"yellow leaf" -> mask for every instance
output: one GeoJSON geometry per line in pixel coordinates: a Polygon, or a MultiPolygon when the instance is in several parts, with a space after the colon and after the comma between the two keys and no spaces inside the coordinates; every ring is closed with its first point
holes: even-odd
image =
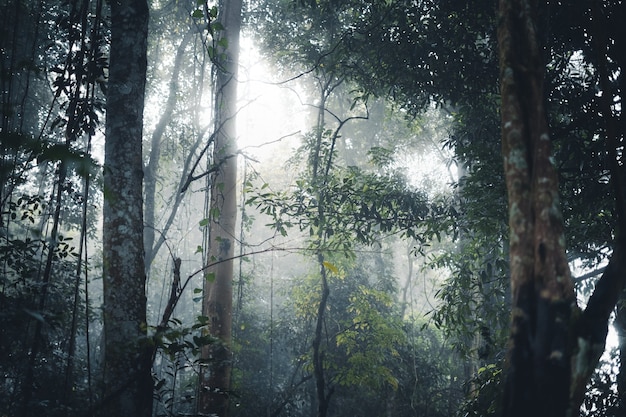
{"type": "Polygon", "coordinates": [[[340,273],[339,272],[338,268],[331,263],[326,261],[323,261],[323,264],[325,268],[336,274],[340,273]]]}

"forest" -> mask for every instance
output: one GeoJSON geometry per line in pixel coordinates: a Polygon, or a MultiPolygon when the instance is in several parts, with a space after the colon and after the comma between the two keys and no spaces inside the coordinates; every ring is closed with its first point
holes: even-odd
{"type": "Polygon", "coordinates": [[[626,62],[626,7],[621,0],[247,0],[0,0],[0,417],[209,417],[555,417],[626,416],[626,195],[624,146],[626,125],[621,108],[625,85],[620,73],[626,62]]]}

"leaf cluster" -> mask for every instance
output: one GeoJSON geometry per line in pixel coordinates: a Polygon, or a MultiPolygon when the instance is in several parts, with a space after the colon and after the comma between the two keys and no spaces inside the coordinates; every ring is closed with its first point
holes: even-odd
{"type": "MultiPolygon", "coordinates": [[[[30,365],[40,384],[48,389],[35,392],[33,399],[34,409],[43,410],[48,403],[51,415],[55,415],[61,408],[58,401],[65,395],[63,383],[59,383],[59,376],[65,373],[67,362],[67,344],[71,337],[80,337],[80,333],[74,335],[71,330],[73,320],[84,321],[94,313],[85,304],[83,289],[75,286],[77,253],[72,236],[58,235],[56,240],[44,239],[39,232],[39,227],[48,205],[41,195],[24,195],[6,205],[7,211],[4,218],[8,220],[0,231],[0,322],[0,370],[8,381],[22,381],[30,365]],[[42,259],[46,259],[51,250],[51,273],[47,282],[42,279],[42,259]],[[41,327],[37,340],[38,352],[37,360],[31,363],[28,354],[32,351],[36,327],[41,327]]],[[[9,414],[16,409],[24,392],[19,384],[7,384],[4,398],[0,402],[0,412],[9,414]]],[[[74,357],[76,367],[84,368],[85,357],[82,351],[74,357]]],[[[76,395],[82,395],[84,386],[76,387],[76,395]]]]}
{"type": "Polygon", "coordinates": [[[208,334],[207,328],[209,319],[207,316],[198,316],[195,323],[191,326],[184,326],[181,320],[174,318],[170,319],[167,326],[163,327],[158,327],[153,329],[154,334],[152,337],[155,347],[161,351],[169,357],[171,361],[175,361],[179,354],[183,353],[189,356],[190,360],[194,357],[198,357],[201,349],[206,346],[217,342],[214,338],[208,334]]]}
{"type": "Polygon", "coordinates": [[[381,236],[395,234],[425,242],[424,233],[438,233],[432,226],[447,208],[429,203],[425,194],[409,188],[402,178],[384,174],[368,173],[354,167],[338,169],[327,177],[325,183],[321,185],[298,179],[293,189],[288,192],[272,192],[266,183],[257,189],[251,181],[247,185],[248,198],[246,204],[253,206],[269,217],[272,223],[267,224],[284,236],[290,227],[297,227],[299,231],[306,231],[312,237],[317,236],[319,229],[323,230],[324,237],[331,239],[327,250],[351,250],[354,242],[370,245],[378,241],[381,236]],[[319,204],[324,204],[324,216],[320,220],[319,211],[319,204]],[[320,203],[319,196],[323,196],[324,201],[320,203]]]}

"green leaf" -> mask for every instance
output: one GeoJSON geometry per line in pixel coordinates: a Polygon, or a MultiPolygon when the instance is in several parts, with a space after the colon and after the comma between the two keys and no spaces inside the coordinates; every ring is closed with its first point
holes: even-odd
{"type": "Polygon", "coordinates": [[[203,18],[204,16],[203,10],[197,9],[193,11],[192,16],[194,18],[203,18]]]}
{"type": "Polygon", "coordinates": [[[228,40],[226,38],[222,38],[218,40],[217,45],[223,47],[221,48],[227,49],[228,45],[228,40]]]}
{"type": "Polygon", "coordinates": [[[208,272],[205,276],[206,281],[207,281],[211,283],[215,281],[216,277],[215,273],[211,272],[209,274],[208,272]]]}
{"type": "MultiPolygon", "coordinates": [[[[200,221],[199,224],[200,227],[204,227],[208,225],[210,221],[210,219],[209,218],[205,218],[200,221]]],[[[200,246],[197,247],[201,248],[200,246]]]]}

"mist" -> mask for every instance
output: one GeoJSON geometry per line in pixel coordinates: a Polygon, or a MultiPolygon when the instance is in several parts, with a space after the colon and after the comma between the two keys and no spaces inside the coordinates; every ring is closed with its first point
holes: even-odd
{"type": "Polygon", "coordinates": [[[623,165],[621,113],[623,50],[616,24],[620,8],[608,1],[598,5],[606,28],[601,32],[587,9],[576,12],[555,4],[542,22],[515,25],[514,1],[502,0],[497,15],[492,2],[436,4],[412,1],[122,1],[6,0],[0,3],[1,164],[0,174],[0,416],[318,416],[519,416],[535,405],[534,415],[621,415],[624,405],[622,267],[623,165]],[[542,396],[555,397],[554,405],[545,408],[542,396]],[[511,34],[526,27],[540,32],[511,34]]]}

